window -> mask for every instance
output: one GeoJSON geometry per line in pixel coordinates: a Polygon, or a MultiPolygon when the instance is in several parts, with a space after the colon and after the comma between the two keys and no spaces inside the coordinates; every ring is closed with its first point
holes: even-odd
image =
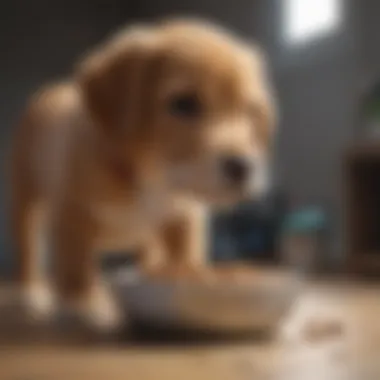
{"type": "Polygon", "coordinates": [[[284,42],[291,45],[301,45],[313,42],[317,39],[327,36],[331,34],[340,28],[342,20],[342,0],[283,0],[283,6],[284,28],[283,32],[284,42]]]}

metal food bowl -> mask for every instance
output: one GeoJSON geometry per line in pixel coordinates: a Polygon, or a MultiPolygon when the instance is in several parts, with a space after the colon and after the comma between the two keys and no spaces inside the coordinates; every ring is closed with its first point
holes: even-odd
{"type": "Polygon", "coordinates": [[[276,328],[289,310],[299,291],[299,280],[293,273],[277,270],[263,269],[259,271],[260,275],[256,277],[253,281],[241,283],[222,281],[215,283],[177,282],[166,280],[151,280],[141,277],[137,271],[131,270],[118,273],[114,279],[115,292],[127,317],[147,325],[162,327],[175,327],[218,332],[270,331],[276,328]]]}

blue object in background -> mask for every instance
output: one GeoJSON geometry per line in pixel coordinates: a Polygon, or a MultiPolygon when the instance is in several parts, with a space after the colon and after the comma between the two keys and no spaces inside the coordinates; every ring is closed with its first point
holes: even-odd
{"type": "Polygon", "coordinates": [[[322,232],[327,230],[327,218],[325,214],[321,208],[315,207],[308,208],[302,209],[301,210],[290,213],[284,220],[282,229],[284,234],[308,234],[322,232]]]}

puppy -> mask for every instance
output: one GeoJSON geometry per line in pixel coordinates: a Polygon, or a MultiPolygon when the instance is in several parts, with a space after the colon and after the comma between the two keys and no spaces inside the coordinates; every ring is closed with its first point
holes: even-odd
{"type": "Polygon", "coordinates": [[[200,272],[207,266],[205,217],[209,207],[232,204],[244,198],[259,194],[265,187],[265,165],[274,123],[274,114],[265,65],[259,51],[225,31],[202,22],[185,20],[172,21],[124,30],[86,56],[79,64],[70,80],[44,88],[31,99],[21,119],[14,143],[12,161],[12,218],[13,234],[17,255],[17,278],[22,290],[35,309],[46,309],[49,304],[39,259],[40,252],[45,248],[52,254],[51,280],[57,300],[78,310],[99,327],[110,326],[115,322],[108,296],[99,276],[98,253],[112,249],[136,248],[141,250],[141,263],[147,271],[165,267],[170,271],[189,271],[200,272]]]}

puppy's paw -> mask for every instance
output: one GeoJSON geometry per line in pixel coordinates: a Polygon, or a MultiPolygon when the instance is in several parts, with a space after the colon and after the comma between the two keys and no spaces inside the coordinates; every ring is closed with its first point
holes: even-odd
{"type": "Polygon", "coordinates": [[[121,313],[114,299],[106,287],[102,286],[97,286],[91,293],[85,304],[84,315],[91,326],[101,333],[113,332],[121,327],[122,321],[121,313]]]}
{"type": "Polygon", "coordinates": [[[66,326],[68,321],[71,325],[89,330],[93,333],[97,334],[106,335],[112,334],[120,330],[122,326],[122,317],[121,313],[108,289],[102,285],[98,285],[92,289],[87,296],[77,299],[66,300],[64,304],[64,309],[63,316],[66,321],[66,326]]]}
{"type": "Polygon", "coordinates": [[[50,288],[46,284],[38,282],[36,282],[23,286],[20,290],[19,298],[21,306],[25,312],[25,316],[32,320],[36,322],[46,322],[51,319],[54,314],[56,305],[54,296],[50,288]]]}

